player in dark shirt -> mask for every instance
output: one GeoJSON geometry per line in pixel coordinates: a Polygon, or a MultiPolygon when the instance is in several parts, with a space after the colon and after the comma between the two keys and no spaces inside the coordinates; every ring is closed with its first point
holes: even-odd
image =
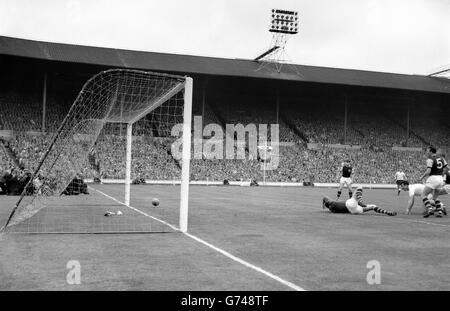
{"type": "Polygon", "coordinates": [[[420,181],[422,181],[426,176],[427,178],[424,189],[422,193],[422,200],[426,210],[423,217],[428,217],[436,212],[436,217],[441,217],[444,215],[443,206],[441,202],[437,199],[439,194],[438,194],[437,190],[445,185],[443,175],[448,173],[448,166],[446,161],[442,154],[437,152],[436,148],[430,146],[427,150],[427,154],[428,158],[426,163],[427,165],[427,169],[423,175],[421,176],[420,181]],[[429,199],[429,194],[433,194],[433,200],[429,199]]]}
{"type": "Polygon", "coordinates": [[[353,172],[353,168],[351,164],[349,159],[346,159],[344,163],[342,163],[341,169],[341,173],[342,175],[339,182],[339,188],[337,192],[337,199],[339,199],[341,195],[342,191],[342,190],[345,186],[348,188],[349,194],[349,198],[351,198],[353,193],[352,192],[352,181],[351,176],[353,172]]]}
{"type": "MultiPolygon", "coordinates": [[[[444,176],[444,186],[440,189],[439,190],[439,196],[442,195],[450,194],[450,170],[447,169],[447,171],[444,176]]],[[[441,201],[437,199],[435,200],[436,210],[442,209],[443,214],[446,215],[448,214],[444,205],[441,201]]]]}

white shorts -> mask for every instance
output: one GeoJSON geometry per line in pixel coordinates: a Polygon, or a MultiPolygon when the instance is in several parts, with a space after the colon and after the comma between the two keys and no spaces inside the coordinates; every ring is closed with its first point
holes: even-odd
{"type": "Polygon", "coordinates": [[[425,183],[425,186],[430,188],[432,189],[436,189],[444,186],[445,185],[444,181],[443,176],[439,175],[433,175],[429,177],[428,178],[425,183]]]}
{"type": "Polygon", "coordinates": [[[359,206],[357,200],[353,198],[349,198],[345,203],[345,204],[347,208],[350,212],[352,214],[361,214],[365,211],[363,211],[363,207],[359,206]]]}
{"type": "Polygon", "coordinates": [[[340,185],[344,185],[343,186],[345,185],[350,186],[352,184],[352,180],[351,178],[341,177],[340,180],[340,185]]]}
{"type": "Polygon", "coordinates": [[[442,189],[445,191],[445,194],[450,194],[450,184],[445,184],[442,189]]]}

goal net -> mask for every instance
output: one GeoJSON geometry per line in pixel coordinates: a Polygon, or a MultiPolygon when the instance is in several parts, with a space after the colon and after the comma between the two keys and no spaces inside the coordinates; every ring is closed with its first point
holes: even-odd
{"type": "Polygon", "coordinates": [[[113,69],[101,72],[91,78],[85,83],[57,131],[48,137],[46,150],[41,159],[37,160],[30,179],[2,228],[1,232],[30,233],[99,233],[187,231],[190,147],[191,140],[192,78],[135,70],[113,69]],[[149,180],[167,180],[176,186],[141,185],[149,180]],[[159,198],[160,204],[156,206],[152,205],[153,198],[159,198]]]}

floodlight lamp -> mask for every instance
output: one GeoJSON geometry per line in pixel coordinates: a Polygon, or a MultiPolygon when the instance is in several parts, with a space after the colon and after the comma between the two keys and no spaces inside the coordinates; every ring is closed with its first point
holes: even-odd
{"type": "Polygon", "coordinates": [[[272,9],[271,17],[272,17],[270,32],[282,33],[287,34],[294,34],[298,32],[298,21],[297,23],[298,17],[297,18],[298,12],[285,10],[272,9]]]}

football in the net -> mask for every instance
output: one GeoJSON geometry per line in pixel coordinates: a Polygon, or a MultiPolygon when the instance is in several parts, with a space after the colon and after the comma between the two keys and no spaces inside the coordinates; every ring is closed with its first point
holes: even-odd
{"type": "Polygon", "coordinates": [[[153,198],[152,201],[152,205],[155,207],[159,206],[160,202],[159,202],[158,198],[153,198]]]}

